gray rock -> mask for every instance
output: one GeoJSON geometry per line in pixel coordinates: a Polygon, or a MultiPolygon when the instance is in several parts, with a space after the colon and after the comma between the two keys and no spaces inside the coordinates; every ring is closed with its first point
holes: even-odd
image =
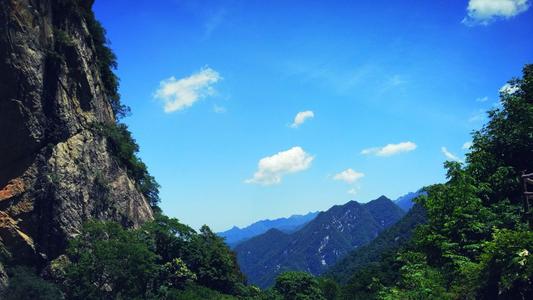
{"type": "Polygon", "coordinates": [[[63,253],[69,239],[78,233],[83,222],[89,219],[112,220],[127,226],[136,227],[153,218],[153,213],[147,201],[125,169],[112,155],[108,149],[108,141],[94,130],[94,123],[114,124],[115,118],[101,78],[92,38],[84,18],[75,12],[90,9],[93,1],[15,0],[1,0],[0,6],[0,240],[7,248],[15,262],[36,265],[42,265],[63,253]],[[58,3],[68,3],[75,8],[69,11],[58,3]],[[67,35],[68,41],[64,41],[56,29],[67,35]],[[62,47],[57,47],[58,42],[67,43],[62,47]]]}

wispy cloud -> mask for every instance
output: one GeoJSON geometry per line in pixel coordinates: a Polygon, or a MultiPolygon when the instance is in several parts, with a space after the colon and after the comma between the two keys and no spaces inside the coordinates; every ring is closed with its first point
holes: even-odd
{"type": "Polygon", "coordinates": [[[213,112],[217,113],[218,114],[222,114],[227,112],[227,111],[226,107],[221,106],[214,104],[213,107],[213,112]]]}
{"type": "Polygon", "coordinates": [[[443,153],[447,160],[461,162],[463,162],[459,157],[452,153],[445,147],[441,147],[441,152],[443,153]]]}
{"type": "Polygon", "coordinates": [[[481,97],[476,99],[476,102],[482,102],[480,103],[486,102],[490,99],[486,96],[485,97],[481,97]]]}
{"type": "Polygon", "coordinates": [[[464,150],[468,150],[472,147],[473,143],[471,141],[467,141],[469,142],[465,142],[462,146],[463,151],[464,150]]]}
{"type": "Polygon", "coordinates": [[[467,9],[467,16],[462,21],[462,23],[469,26],[482,25],[487,25],[498,19],[508,19],[528,10],[529,6],[530,6],[528,0],[470,0],[467,9]]]}
{"type": "Polygon", "coordinates": [[[314,112],[309,110],[307,111],[298,112],[295,117],[293,122],[290,126],[290,127],[295,128],[297,128],[302,124],[308,119],[310,119],[314,117],[314,112]]]}
{"type": "Polygon", "coordinates": [[[347,191],[348,194],[353,195],[357,195],[358,191],[358,189],[354,187],[347,191]]]}
{"type": "MultiPolygon", "coordinates": [[[[338,93],[345,93],[359,86],[366,86],[369,81],[377,81],[378,73],[377,67],[373,64],[349,65],[338,63],[336,59],[328,59],[323,60],[311,61],[296,59],[285,62],[282,66],[284,74],[291,77],[296,77],[300,80],[305,82],[310,81],[319,85],[331,88],[338,93]]],[[[383,81],[385,79],[379,78],[383,81]]]]}
{"type": "Polygon", "coordinates": [[[349,184],[353,184],[354,183],[365,176],[363,173],[354,171],[353,169],[349,168],[347,169],[334,175],[333,178],[334,180],[343,181],[349,184]]]}
{"type": "Polygon", "coordinates": [[[226,15],[226,10],[223,8],[216,10],[213,14],[208,17],[207,20],[204,25],[204,38],[209,38],[212,34],[223,22],[226,15]]]}
{"type": "Polygon", "coordinates": [[[177,79],[173,76],[160,82],[160,85],[154,94],[154,98],[162,101],[164,105],[164,111],[167,113],[178,111],[189,107],[199,100],[214,93],[213,85],[222,79],[222,78],[218,72],[208,67],[207,67],[185,78],[177,79]]]}
{"type": "Polygon", "coordinates": [[[418,147],[414,142],[406,141],[408,142],[403,142],[396,144],[388,144],[382,147],[374,147],[365,149],[361,151],[361,154],[366,155],[386,156],[390,156],[401,153],[413,151],[418,147]]]}
{"type": "Polygon", "coordinates": [[[271,156],[265,157],[260,160],[258,164],[258,169],[254,174],[252,178],[245,180],[246,183],[251,183],[265,185],[279,184],[282,180],[282,178],[285,174],[300,172],[306,170],[310,167],[315,157],[305,152],[301,147],[297,146],[288,150],[279,152],[271,156]]]}

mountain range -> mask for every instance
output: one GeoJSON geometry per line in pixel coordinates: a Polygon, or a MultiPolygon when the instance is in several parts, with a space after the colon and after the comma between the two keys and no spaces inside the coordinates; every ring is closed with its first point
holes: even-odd
{"type": "Polygon", "coordinates": [[[291,233],[301,228],[306,224],[317,216],[319,212],[311,212],[304,215],[293,215],[287,218],[280,218],[272,220],[262,220],[254,223],[246,227],[242,228],[235,226],[229,230],[217,233],[217,235],[223,237],[228,245],[233,248],[240,243],[253,237],[264,233],[271,229],[276,229],[285,233],[291,233]]]}
{"type": "Polygon", "coordinates": [[[401,220],[383,231],[373,240],[369,243],[350,252],[324,273],[325,276],[332,278],[338,282],[345,283],[349,281],[351,276],[370,264],[376,263],[381,260],[383,255],[394,252],[399,248],[404,245],[410,240],[415,227],[426,222],[426,212],[423,206],[415,204],[401,220]]]}
{"type": "Polygon", "coordinates": [[[271,229],[264,233],[241,243],[235,247],[238,262],[249,283],[262,287],[267,287],[273,284],[276,275],[284,271],[291,270],[305,271],[315,275],[321,274],[352,250],[362,246],[373,240],[383,230],[391,226],[403,217],[405,212],[384,195],[377,199],[363,204],[355,201],[351,201],[343,205],[337,205],[324,212],[320,212],[316,217],[300,229],[292,233],[286,233],[278,229],[271,229]]]}

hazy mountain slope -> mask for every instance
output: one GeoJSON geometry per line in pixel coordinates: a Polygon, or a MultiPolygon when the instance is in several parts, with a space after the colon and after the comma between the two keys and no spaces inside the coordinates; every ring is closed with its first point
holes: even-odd
{"type": "Polygon", "coordinates": [[[286,233],[291,233],[299,229],[317,216],[319,212],[311,212],[305,215],[293,215],[287,218],[280,218],[272,220],[262,220],[254,223],[246,227],[242,228],[235,226],[229,230],[217,233],[219,236],[224,237],[226,242],[230,247],[234,247],[238,244],[253,237],[264,233],[271,229],[277,229],[286,233]]]}
{"type": "Polygon", "coordinates": [[[351,275],[358,271],[363,267],[374,262],[378,262],[383,254],[390,251],[394,251],[410,239],[413,229],[420,224],[425,223],[426,219],[425,209],[419,205],[414,205],[412,209],[399,221],[395,224],[381,232],[373,241],[351,252],[346,256],[340,260],[325,273],[325,276],[334,278],[338,282],[344,283],[350,279],[351,275]]]}
{"type": "Polygon", "coordinates": [[[394,203],[402,209],[407,212],[408,211],[412,208],[414,204],[413,200],[419,196],[424,194],[426,193],[420,190],[416,192],[412,192],[402,196],[395,200],[394,199],[394,203]]]}
{"type": "Polygon", "coordinates": [[[343,205],[337,205],[324,212],[319,213],[317,217],[311,221],[301,229],[291,234],[284,234],[278,230],[271,230],[266,233],[239,244],[235,249],[239,263],[249,282],[264,287],[271,285],[276,275],[285,270],[303,270],[316,275],[322,273],[350,251],[371,241],[387,226],[396,222],[403,216],[403,212],[390,200],[385,197],[381,197],[366,204],[351,201],[343,205]]]}

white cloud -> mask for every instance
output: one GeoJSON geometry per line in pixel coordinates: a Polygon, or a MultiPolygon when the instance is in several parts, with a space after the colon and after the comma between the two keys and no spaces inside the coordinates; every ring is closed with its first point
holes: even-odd
{"type": "Polygon", "coordinates": [[[356,188],[353,188],[349,190],[348,189],[347,193],[352,195],[356,195],[358,191],[356,188]]]}
{"type": "Polygon", "coordinates": [[[199,100],[214,93],[213,85],[222,79],[219,73],[212,69],[207,67],[188,77],[177,79],[173,76],[160,82],[159,89],[155,92],[154,97],[155,98],[162,101],[164,105],[164,112],[169,113],[181,110],[191,106],[199,100]]]}
{"type": "Polygon", "coordinates": [[[366,155],[386,156],[390,156],[404,152],[409,152],[414,150],[418,147],[415,143],[408,141],[407,142],[403,142],[396,144],[388,144],[382,147],[378,147],[368,148],[361,151],[361,154],[366,155]]]}
{"type": "Polygon", "coordinates": [[[335,180],[343,181],[350,184],[354,183],[363,177],[364,177],[364,173],[357,172],[350,168],[347,169],[339,173],[334,175],[333,178],[335,180]]]}
{"type": "Polygon", "coordinates": [[[462,160],[454,154],[449,151],[448,150],[446,147],[441,147],[441,150],[444,155],[445,156],[447,160],[453,161],[462,162],[462,160]]]}
{"type": "Polygon", "coordinates": [[[516,85],[512,85],[508,83],[504,84],[499,90],[500,93],[512,95],[513,94],[520,90],[520,87],[516,85]]]}
{"type": "Polygon", "coordinates": [[[467,9],[467,16],[463,19],[462,23],[469,26],[480,25],[487,25],[497,19],[508,19],[526,11],[529,7],[528,0],[470,0],[467,9]]]}
{"type": "Polygon", "coordinates": [[[309,110],[308,111],[298,112],[294,119],[293,123],[291,125],[292,128],[296,128],[298,127],[306,121],[306,120],[314,117],[314,112],[309,110]]]}
{"type": "Polygon", "coordinates": [[[220,114],[228,112],[227,111],[227,109],[225,107],[221,106],[219,106],[215,104],[213,107],[213,111],[216,113],[220,114]]]}
{"type": "Polygon", "coordinates": [[[486,95],[485,97],[481,97],[476,99],[476,102],[485,102],[489,100],[489,99],[486,95]]]}
{"type": "Polygon", "coordinates": [[[271,156],[265,157],[260,160],[258,164],[258,169],[254,174],[252,178],[245,180],[246,183],[253,183],[267,185],[277,184],[281,182],[282,178],[285,174],[300,172],[305,170],[310,167],[314,157],[307,153],[300,147],[296,146],[288,150],[280,152],[271,156]]]}
{"type": "Polygon", "coordinates": [[[473,143],[471,141],[467,141],[469,142],[465,142],[462,146],[463,151],[464,150],[468,150],[472,147],[473,143]]]}

